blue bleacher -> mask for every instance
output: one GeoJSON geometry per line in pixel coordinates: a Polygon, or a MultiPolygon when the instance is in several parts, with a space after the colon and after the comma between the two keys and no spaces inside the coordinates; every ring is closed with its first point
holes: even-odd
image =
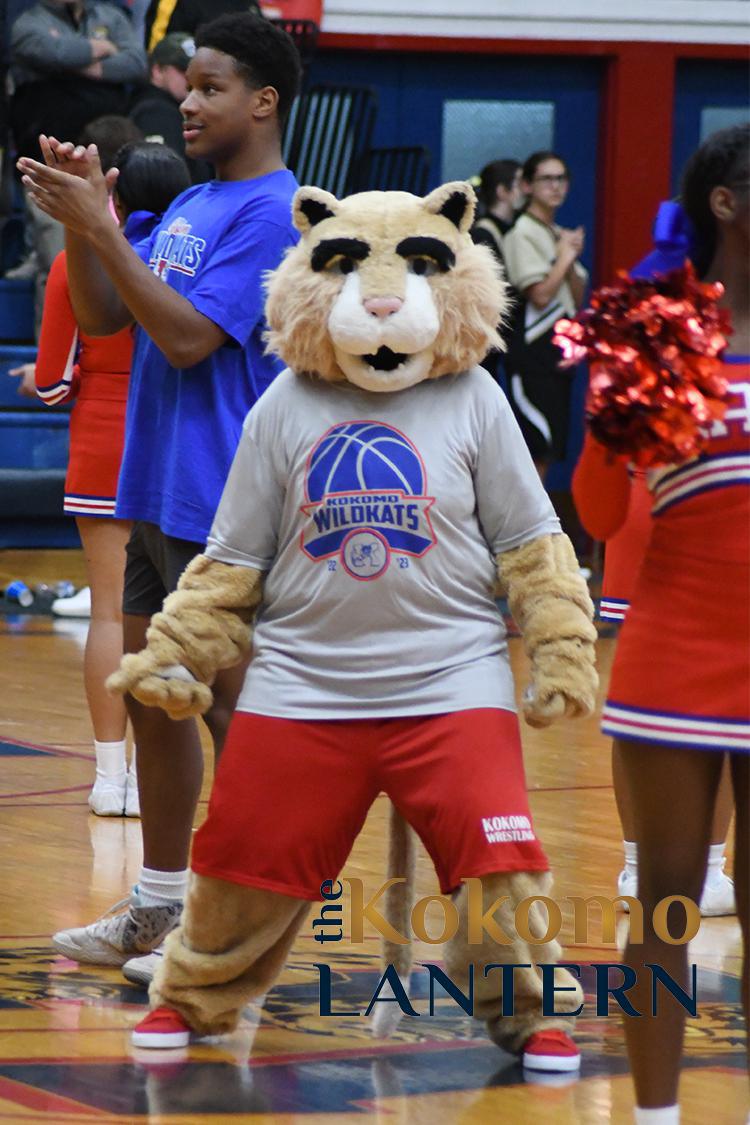
{"type": "Polygon", "coordinates": [[[43,415],[40,410],[0,411],[0,469],[49,470],[60,470],[64,473],[68,455],[68,417],[64,414],[43,415]]]}
{"type": "Polygon", "coordinates": [[[0,411],[37,409],[37,401],[18,395],[18,379],[7,375],[10,369],[35,361],[37,350],[35,346],[30,345],[0,346],[0,411]]]}
{"type": "MultiPolygon", "coordinates": [[[[0,343],[0,548],[53,547],[77,547],[79,542],[74,520],[62,512],[65,474],[68,456],[69,406],[48,407],[40,400],[18,395],[18,381],[7,374],[10,368],[34,361],[37,349],[30,345],[11,345],[0,343]]],[[[10,313],[6,304],[10,285],[16,287],[29,284],[0,281],[0,322],[3,338],[10,313]]]]}
{"type": "Polygon", "coordinates": [[[8,343],[24,343],[34,338],[34,283],[29,280],[12,280],[0,277],[0,341],[8,343]]]}

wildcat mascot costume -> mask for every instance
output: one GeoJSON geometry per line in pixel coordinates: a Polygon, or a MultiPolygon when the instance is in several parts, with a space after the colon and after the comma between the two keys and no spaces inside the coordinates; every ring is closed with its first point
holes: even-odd
{"type": "MultiPolygon", "coordinates": [[[[294,199],[294,221],[302,237],[270,279],[267,306],[270,347],[289,365],[249,413],[205,553],[192,562],[150,626],[146,650],[125,657],[110,686],[180,718],[207,710],[213,676],[254,652],[216,776],[207,819],[195,837],[190,888],[181,926],[170,936],[150,994],[152,1010],[133,1035],[141,1046],[168,1046],[233,1029],[246,1002],[266,991],[283,968],[295,937],[326,880],[334,884],[376,795],[383,790],[424,843],[461,922],[443,949],[447,973],[466,992],[473,964],[475,1009],[495,1042],[538,1069],[575,1070],[581,1057],[566,1034],[571,1016],[543,1017],[540,963],[554,964],[561,954],[538,903],[531,909],[525,941],[514,928],[514,905],[549,888],[548,864],[530,821],[504,624],[494,597],[504,591],[524,639],[533,681],[524,698],[524,718],[535,726],[592,712],[595,700],[593,608],[570,542],[561,531],[502,392],[478,363],[490,349],[502,346],[496,331],[506,300],[491,254],[469,238],[475,200],[469,184],[449,182],[422,199],[402,192],[362,193],[340,201],[319,188],[301,188],[294,199]],[[515,962],[514,1014],[503,1016],[499,972],[484,974],[483,965],[515,962]]],[[[555,968],[557,1010],[572,1013],[581,1003],[580,989],[568,971],[555,968]]],[[[408,933],[409,896],[402,893],[387,910],[408,933]]],[[[386,947],[401,975],[408,975],[408,955],[397,943],[386,947]]],[[[407,862],[397,819],[392,867],[407,862]]]]}

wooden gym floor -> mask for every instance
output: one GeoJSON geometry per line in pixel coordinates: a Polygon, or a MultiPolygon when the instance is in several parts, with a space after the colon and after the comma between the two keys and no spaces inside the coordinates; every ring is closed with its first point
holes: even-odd
{"type": "MultiPolygon", "coordinates": [[[[479,1125],[499,1121],[512,1125],[629,1123],[634,1102],[618,1016],[596,1017],[591,995],[592,962],[621,960],[616,948],[592,937],[592,945],[573,945],[566,914],[566,958],[581,963],[588,998],[576,1032],[585,1057],[580,1079],[525,1081],[517,1062],[490,1044],[482,1027],[446,998],[433,1017],[405,1018],[391,1041],[373,1040],[364,1017],[319,1015],[318,961],[333,967],[333,1009],[365,1009],[378,981],[378,935],[366,933],[365,945],[320,945],[312,940],[314,907],[285,972],[260,1009],[250,1008],[234,1036],[179,1052],[135,1052],[127,1034],[142,1012],[146,994],[126,983],[118,969],[79,966],[53,954],[48,938],[56,929],[90,922],[130,891],[141,862],[139,822],[91,817],[85,805],[94,765],[81,670],[86,623],[22,614],[0,617],[0,871],[0,1124],[107,1125],[142,1122],[189,1125],[241,1122],[351,1125],[368,1119],[382,1125],[479,1125]]],[[[613,894],[622,856],[611,783],[608,745],[594,721],[523,733],[532,812],[554,869],[558,896],[613,894]]],[[[699,1017],[689,1023],[681,1091],[684,1125],[744,1125],[748,1112],[747,1080],[743,1067],[744,1036],[738,1003],[739,929],[735,918],[705,919],[690,951],[698,967],[699,1017]]],[[[0,585],[20,576],[28,583],[63,578],[84,581],[78,552],[0,552],[0,585]]],[[[362,877],[370,894],[382,883],[385,798],[377,800],[344,874],[362,877]]],[[[437,891],[431,867],[423,855],[419,867],[419,895],[437,891]]],[[[604,686],[613,652],[613,638],[604,636],[598,645],[604,686]]],[[[416,960],[440,961],[439,946],[419,946],[416,960]]],[[[426,1013],[424,972],[419,974],[416,1007],[426,1013]]],[[[520,682],[525,664],[517,640],[511,648],[520,682]]],[[[211,772],[210,754],[199,816],[203,817],[211,772]]]]}

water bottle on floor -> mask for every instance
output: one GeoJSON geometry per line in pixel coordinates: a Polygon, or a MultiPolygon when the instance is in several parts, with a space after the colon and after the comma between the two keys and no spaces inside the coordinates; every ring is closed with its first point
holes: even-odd
{"type": "Polygon", "coordinates": [[[28,608],[33,604],[34,596],[32,592],[26,584],[20,580],[14,580],[5,588],[5,597],[7,601],[17,604],[24,608],[28,608]]]}

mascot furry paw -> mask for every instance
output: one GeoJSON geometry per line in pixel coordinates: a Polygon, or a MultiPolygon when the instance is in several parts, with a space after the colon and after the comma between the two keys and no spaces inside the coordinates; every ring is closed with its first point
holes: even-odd
{"type": "MultiPolygon", "coordinates": [[[[505,628],[494,597],[499,584],[506,591],[532,665],[525,715],[534,725],[590,713],[595,697],[593,606],[504,396],[478,362],[500,343],[496,329],[505,308],[504,286],[490,252],[470,241],[474,196],[468,184],[450,182],[421,199],[404,193],[365,193],[340,200],[317,188],[301,188],[294,199],[294,220],[302,238],[268,282],[269,345],[288,365],[249,413],[208,544],[152,623],[145,652],[125,659],[113,686],[182,714],[203,709],[213,675],[249,651],[251,617],[256,616],[251,660],[215,783],[208,818],[194,840],[190,898],[152,987],[151,1003],[173,1007],[199,1033],[227,1032],[248,1000],[266,990],[281,970],[310,902],[340,892],[337,877],[374,798],[384,790],[395,805],[389,874],[403,877],[384,906],[394,933],[409,935],[415,832],[421,837],[461,924],[445,955],[458,984],[474,964],[476,1008],[495,1041],[520,1054],[534,1038],[527,1065],[545,1066],[544,1030],[565,1031],[571,1020],[543,1018],[540,965],[560,955],[555,941],[528,944],[515,929],[515,907],[548,887],[548,865],[529,815],[505,628]],[[481,967],[491,962],[529,964],[516,981],[518,1017],[503,1017],[496,978],[488,986],[481,967]],[[475,913],[500,918],[507,942],[490,925],[468,944],[475,913]]],[[[412,960],[408,941],[398,940],[383,951],[404,985],[412,960]]],[[[555,969],[573,1012],[581,993],[565,970],[555,969]]],[[[577,1068],[579,1056],[568,1042],[565,1069],[577,1068]]]]}
{"type": "Polygon", "coordinates": [[[125,655],[119,669],[108,678],[107,687],[114,693],[129,693],[145,705],[162,707],[174,720],[206,713],[213,701],[210,686],[217,672],[241,662],[251,648],[251,632],[248,622],[262,595],[262,574],[254,569],[229,566],[200,555],[189,564],[179,581],[177,590],[165,599],[163,610],[152,618],[147,634],[148,647],[140,653],[125,655]]]}

